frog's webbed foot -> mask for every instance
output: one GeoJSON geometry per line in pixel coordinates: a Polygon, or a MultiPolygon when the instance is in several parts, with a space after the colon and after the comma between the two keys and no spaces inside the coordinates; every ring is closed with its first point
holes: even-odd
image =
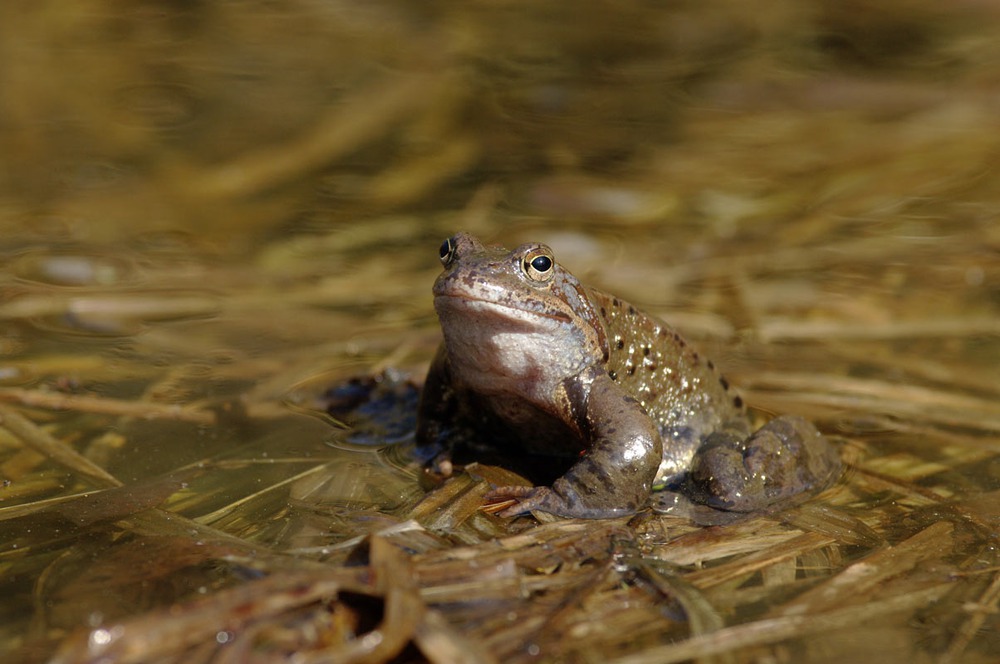
{"type": "Polygon", "coordinates": [[[840,461],[835,450],[810,422],[800,417],[784,416],[772,420],[744,441],[729,433],[717,433],[708,437],[695,456],[687,480],[687,492],[696,501],[723,510],[741,512],[757,511],[803,493],[821,490],[830,484],[840,472],[840,461]]]}
{"type": "Polygon", "coordinates": [[[568,483],[558,479],[552,488],[547,487],[509,486],[499,487],[486,494],[485,499],[487,503],[501,504],[514,503],[499,510],[497,515],[507,518],[535,511],[540,511],[567,517],[590,518],[608,518],[631,515],[637,511],[637,507],[613,507],[605,505],[589,504],[578,495],[568,483]]]}

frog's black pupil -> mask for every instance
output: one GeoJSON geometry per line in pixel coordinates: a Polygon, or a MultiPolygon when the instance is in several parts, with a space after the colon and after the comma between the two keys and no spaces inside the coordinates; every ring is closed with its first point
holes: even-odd
{"type": "Polygon", "coordinates": [[[441,259],[443,260],[447,258],[451,251],[451,240],[449,239],[443,242],[439,250],[439,254],[441,259]]]}
{"type": "Polygon", "coordinates": [[[530,263],[533,268],[540,273],[543,273],[549,270],[552,266],[552,260],[548,256],[542,255],[534,258],[530,263]]]}

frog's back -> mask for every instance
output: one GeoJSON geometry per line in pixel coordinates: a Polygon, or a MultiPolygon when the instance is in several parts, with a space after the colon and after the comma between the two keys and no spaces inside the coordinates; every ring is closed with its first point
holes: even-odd
{"type": "Polygon", "coordinates": [[[595,289],[588,289],[588,294],[605,325],[609,354],[606,366],[609,376],[638,401],[657,422],[667,444],[696,446],[704,436],[723,427],[743,422],[745,418],[742,400],[725,378],[718,373],[711,361],[699,354],[670,326],[645,314],[626,301],[595,289]]]}

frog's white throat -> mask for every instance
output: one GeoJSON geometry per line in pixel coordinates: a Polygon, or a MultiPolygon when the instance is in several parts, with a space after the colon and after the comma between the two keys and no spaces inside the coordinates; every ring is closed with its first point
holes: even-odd
{"type": "Polygon", "coordinates": [[[516,394],[538,403],[550,401],[559,383],[565,379],[579,374],[595,361],[595,349],[588,349],[579,321],[524,310],[488,301],[449,296],[437,296],[434,301],[443,330],[454,379],[478,392],[488,394],[516,394]]]}

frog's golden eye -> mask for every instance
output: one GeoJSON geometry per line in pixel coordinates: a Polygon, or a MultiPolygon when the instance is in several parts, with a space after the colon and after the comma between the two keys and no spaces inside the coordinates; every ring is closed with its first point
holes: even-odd
{"type": "Polygon", "coordinates": [[[441,244],[439,251],[439,255],[441,262],[444,267],[448,267],[454,260],[456,252],[456,245],[453,238],[448,238],[441,244]]]}
{"type": "Polygon", "coordinates": [[[522,268],[526,276],[534,281],[543,282],[548,281],[554,274],[554,259],[550,250],[546,247],[538,247],[526,253],[523,260],[522,268]]]}

